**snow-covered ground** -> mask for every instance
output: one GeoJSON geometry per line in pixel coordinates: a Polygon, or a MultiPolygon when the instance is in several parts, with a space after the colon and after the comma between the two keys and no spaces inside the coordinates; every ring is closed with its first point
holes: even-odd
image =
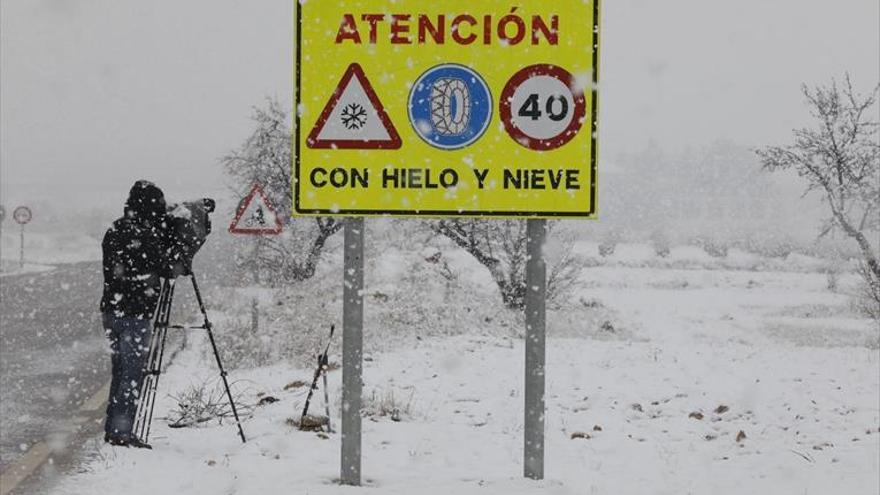
{"type": "Polygon", "coordinates": [[[21,239],[17,228],[13,229],[6,225],[0,238],[0,276],[15,274],[38,272],[51,270],[53,265],[89,261],[101,260],[101,248],[100,241],[84,234],[52,234],[26,231],[25,235],[24,248],[25,266],[21,267],[20,260],[21,239]]]}
{"type": "MultiPolygon", "coordinates": [[[[877,494],[880,490],[880,363],[877,324],[851,313],[847,296],[828,291],[826,275],[805,270],[771,271],[685,269],[651,264],[612,263],[583,270],[583,285],[570,304],[602,313],[625,331],[591,332],[566,331],[565,308],[550,315],[547,379],[546,481],[522,480],[523,348],[520,329],[503,326],[503,317],[448,335],[416,334],[383,339],[384,332],[400,332],[390,321],[368,314],[367,323],[387,322],[388,327],[368,329],[366,337],[363,489],[338,486],[340,436],[300,432],[286,422],[300,412],[306,387],[287,387],[296,380],[309,381],[312,371],[290,362],[230,372],[248,402],[270,395],[281,400],[255,408],[244,424],[249,441],[241,445],[232,422],[173,430],[160,418],[154,423],[153,452],[109,447],[95,441],[81,471],[58,486],[55,494],[271,493],[482,494],[617,494],[670,493],[877,494]],[[402,410],[400,423],[382,413],[392,406],[402,410]]],[[[176,404],[170,397],[217,375],[203,338],[194,337],[162,379],[157,417],[165,417],[176,404]]],[[[368,309],[399,296],[378,272],[389,273],[397,254],[386,253],[368,274],[368,309]]],[[[329,373],[333,419],[338,422],[340,371],[329,373]]],[[[338,360],[338,339],[330,360],[338,360]]]]}

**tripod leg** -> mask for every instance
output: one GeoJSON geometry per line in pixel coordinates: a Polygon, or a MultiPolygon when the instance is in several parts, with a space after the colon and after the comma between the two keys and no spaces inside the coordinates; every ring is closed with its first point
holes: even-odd
{"type": "Polygon", "coordinates": [[[132,433],[138,438],[143,439],[147,412],[149,408],[149,400],[153,379],[153,373],[155,366],[155,360],[158,353],[158,346],[161,340],[158,336],[161,323],[167,302],[168,290],[167,283],[163,282],[160,292],[160,296],[156,311],[153,318],[153,331],[150,338],[149,350],[147,359],[143,369],[143,377],[139,392],[139,401],[132,433]]]}
{"type": "Polygon", "coordinates": [[[164,354],[164,348],[166,340],[171,307],[173,299],[174,281],[165,280],[160,291],[160,298],[154,319],[153,333],[150,340],[150,347],[139,397],[140,396],[133,434],[143,441],[147,443],[150,430],[158,384],[158,377],[161,371],[162,358],[164,354]]]}
{"type": "MultiPolygon", "coordinates": [[[[161,371],[161,366],[155,358],[146,372],[147,374],[144,378],[146,389],[143,401],[143,408],[139,412],[140,416],[140,424],[136,436],[144,442],[148,442],[151,425],[156,398],[158,385],[158,378],[161,371]]],[[[155,332],[154,338],[156,343],[156,355],[161,354],[165,339],[167,329],[163,327],[159,327],[155,332]]]]}
{"type": "Polygon", "coordinates": [[[240,437],[243,443],[246,443],[246,439],[229,386],[227,378],[227,374],[223,367],[215,341],[212,329],[212,325],[209,321],[205,305],[194,274],[190,274],[191,279],[198,304],[204,319],[204,327],[207,332],[226,392],[234,417],[236,421],[240,437]]]}
{"type": "Polygon", "coordinates": [[[325,412],[327,419],[327,428],[329,434],[333,432],[331,424],[330,409],[328,393],[328,382],[326,370],[322,370],[324,400],[325,406],[325,412]]]}
{"type": "Polygon", "coordinates": [[[160,330],[161,335],[156,336],[161,338],[158,350],[158,359],[156,364],[154,378],[152,382],[151,398],[149,412],[146,423],[146,430],[143,439],[144,443],[148,442],[156,399],[156,394],[158,386],[158,382],[161,372],[170,318],[170,314],[173,300],[174,286],[174,282],[171,280],[169,287],[169,293],[166,311],[164,317],[164,321],[160,330]]]}

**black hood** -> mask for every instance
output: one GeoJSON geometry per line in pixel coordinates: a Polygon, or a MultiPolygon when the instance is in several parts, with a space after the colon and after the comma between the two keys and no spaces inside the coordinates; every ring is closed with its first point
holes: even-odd
{"type": "Polygon", "coordinates": [[[139,180],[131,188],[128,199],[125,206],[125,217],[128,218],[141,220],[154,221],[164,218],[166,214],[166,204],[163,192],[154,183],[144,180],[139,180]]]}

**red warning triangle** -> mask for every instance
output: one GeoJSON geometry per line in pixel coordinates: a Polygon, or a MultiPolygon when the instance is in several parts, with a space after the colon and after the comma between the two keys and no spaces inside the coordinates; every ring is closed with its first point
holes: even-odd
{"type": "Polygon", "coordinates": [[[346,71],[305,142],[309,148],[324,149],[400,149],[402,142],[399,135],[360,65],[353,62],[346,71]]]}
{"type": "Polygon", "coordinates": [[[235,234],[266,235],[276,235],[282,233],[282,225],[281,220],[259,184],[255,184],[249,193],[240,203],[236,215],[229,228],[229,232],[235,234]]]}

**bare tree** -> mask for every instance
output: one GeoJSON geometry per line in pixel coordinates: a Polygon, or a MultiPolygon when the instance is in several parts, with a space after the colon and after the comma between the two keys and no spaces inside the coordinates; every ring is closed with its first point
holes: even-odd
{"type": "MultiPolygon", "coordinates": [[[[434,232],[445,236],[470,254],[481,264],[486,267],[499,289],[504,304],[511,309],[523,309],[527,287],[525,277],[525,267],[527,259],[526,244],[526,222],[519,220],[497,220],[457,219],[440,220],[431,224],[434,232]]],[[[549,263],[547,285],[548,299],[554,299],[574,286],[580,271],[576,258],[571,255],[571,246],[569,243],[554,263],[549,263]]],[[[548,224],[548,230],[552,229],[555,224],[552,222],[548,224]]]]}
{"type": "Polygon", "coordinates": [[[264,191],[276,209],[286,227],[283,235],[276,237],[263,237],[256,240],[256,246],[253,252],[244,254],[242,265],[255,273],[258,279],[275,282],[304,280],[313,276],[318,262],[328,239],[342,228],[342,223],[334,218],[317,217],[290,223],[290,216],[293,200],[291,184],[291,135],[289,121],[289,112],[276,100],[268,98],[265,107],[255,107],[252,119],[257,126],[240,147],[222,158],[221,163],[227,174],[234,180],[233,189],[242,197],[254,183],[262,184],[264,191]]]}
{"type": "Polygon", "coordinates": [[[880,139],[880,125],[875,108],[880,84],[869,95],[861,95],[854,90],[848,73],[841,88],[835,80],[829,85],[811,88],[804,85],[802,90],[811,114],[816,121],[815,127],[795,130],[793,145],[767,147],[757,151],[767,171],[793,170],[808,183],[805,194],[819,190],[830,209],[830,216],[826,221],[820,237],[838,228],[856,242],[861,252],[864,266],[862,272],[877,304],[880,304],[880,265],[878,261],[877,246],[871,244],[880,230],[880,139]]]}

